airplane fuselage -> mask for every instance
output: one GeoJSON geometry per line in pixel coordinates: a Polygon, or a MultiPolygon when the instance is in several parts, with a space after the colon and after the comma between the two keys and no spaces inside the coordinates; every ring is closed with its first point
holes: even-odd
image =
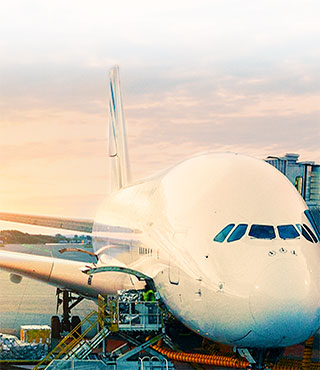
{"type": "Polygon", "coordinates": [[[97,251],[104,245],[109,245],[101,255],[101,262],[108,265],[108,261],[123,263],[152,277],[158,292],[170,311],[189,328],[208,338],[235,346],[248,347],[271,347],[286,346],[301,342],[311,336],[320,327],[320,289],[318,268],[320,260],[319,243],[309,241],[301,235],[294,238],[281,238],[279,225],[289,225],[299,231],[297,225],[306,224],[311,227],[304,213],[307,208],[302,198],[288,180],[277,170],[263,161],[237,154],[226,153],[222,154],[206,154],[185,161],[160,175],[149,180],[124,188],[110,196],[97,215],[94,231],[94,247],[97,251]],[[214,240],[218,232],[230,224],[236,226],[245,224],[246,232],[239,240],[218,242],[214,240]],[[274,228],[274,237],[264,238],[249,236],[253,225],[267,225],[274,228]],[[115,225],[113,229],[103,232],[100,225],[115,225]]]}

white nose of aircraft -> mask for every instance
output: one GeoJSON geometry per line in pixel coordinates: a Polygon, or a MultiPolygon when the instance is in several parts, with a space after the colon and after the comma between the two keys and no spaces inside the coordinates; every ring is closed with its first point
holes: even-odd
{"type": "Polygon", "coordinates": [[[296,259],[293,255],[292,258],[283,258],[273,261],[262,270],[253,287],[249,302],[251,314],[255,323],[254,331],[260,336],[268,338],[274,342],[278,341],[281,346],[302,341],[313,335],[319,326],[320,304],[320,296],[315,275],[308,269],[304,261],[296,259]]]}

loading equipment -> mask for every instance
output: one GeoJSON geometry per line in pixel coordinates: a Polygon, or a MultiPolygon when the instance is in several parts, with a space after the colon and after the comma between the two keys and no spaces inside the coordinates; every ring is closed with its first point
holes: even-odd
{"type": "Polygon", "coordinates": [[[158,301],[143,301],[143,292],[131,291],[123,291],[118,296],[98,297],[98,309],[88,314],[85,319],[73,328],[48,355],[35,366],[32,370],[47,369],[51,370],[64,369],[86,369],[90,370],[129,369],[147,370],[152,369],[164,369],[171,370],[175,369],[171,360],[186,362],[196,364],[243,369],[247,368],[281,369],[320,369],[320,364],[311,362],[312,341],[307,341],[304,355],[302,361],[282,359],[275,365],[258,363],[258,366],[238,357],[234,354],[212,353],[206,349],[209,354],[179,352],[165,332],[164,324],[167,319],[168,312],[164,309],[158,301]],[[109,338],[118,345],[114,348],[108,348],[109,338]],[[163,341],[167,346],[162,346],[163,341]]]}
{"type": "Polygon", "coordinates": [[[35,366],[32,370],[45,369],[43,368],[54,370],[59,369],[78,368],[111,369],[174,369],[173,364],[165,357],[152,348],[159,340],[165,337],[164,328],[164,316],[165,312],[157,301],[147,302],[142,300],[142,293],[127,291],[116,297],[105,297],[99,296],[97,311],[93,311],[68,334],[60,342],[50,353],[35,366]],[[106,337],[115,337],[123,342],[111,351],[106,350],[106,337]],[[102,350],[97,351],[98,346],[102,346],[102,350]],[[91,339],[85,339],[91,334],[91,339]]]}

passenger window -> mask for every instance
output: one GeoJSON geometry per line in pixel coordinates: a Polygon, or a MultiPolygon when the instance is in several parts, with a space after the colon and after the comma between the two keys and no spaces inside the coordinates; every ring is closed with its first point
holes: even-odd
{"type": "Polygon", "coordinates": [[[239,224],[234,230],[231,234],[227,240],[227,242],[231,242],[236,241],[242,238],[246,231],[248,226],[247,224],[239,224]]]}
{"type": "Polygon", "coordinates": [[[299,224],[296,225],[299,230],[305,239],[312,243],[313,243],[311,236],[310,236],[305,228],[299,224]]]}
{"type": "Polygon", "coordinates": [[[293,225],[278,225],[277,228],[281,239],[294,239],[300,236],[299,235],[299,234],[293,225]]]}
{"type": "Polygon", "coordinates": [[[234,228],[235,224],[229,224],[218,233],[213,240],[214,241],[222,243],[226,238],[232,229],[234,228]]]}
{"type": "Polygon", "coordinates": [[[249,236],[254,238],[261,239],[273,239],[276,237],[274,227],[270,225],[259,225],[253,224],[250,229],[249,234],[249,236]]]}
{"type": "Polygon", "coordinates": [[[314,242],[317,243],[318,243],[318,241],[315,235],[311,229],[305,224],[303,224],[303,225],[311,236],[314,242]]]}

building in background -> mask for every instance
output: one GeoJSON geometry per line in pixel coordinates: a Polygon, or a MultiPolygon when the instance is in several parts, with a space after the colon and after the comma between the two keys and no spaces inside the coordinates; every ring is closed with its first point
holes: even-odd
{"type": "Polygon", "coordinates": [[[316,164],[312,161],[302,162],[298,162],[299,154],[288,153],[283,157],[267,156],[266,161],[275,167],[280,171],[294,184],[296,188],[305,200],[309,207],[320,207],[320,164],[316,164]]]}

